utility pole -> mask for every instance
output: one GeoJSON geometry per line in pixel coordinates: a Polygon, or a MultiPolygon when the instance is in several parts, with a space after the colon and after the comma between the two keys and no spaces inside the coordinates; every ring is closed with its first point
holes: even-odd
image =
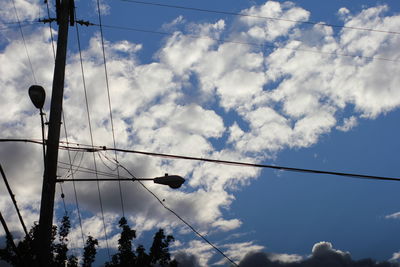
{"type": "Polygon", "coordinates": [[[74,0],[56,0],[56,8],[58,28],[57,50],[55,62],[52,90],[49,125],[48,131],[47,150],[45,161],[45,167],[43,181],[41,202],[39,223],[38,252],[40,266],[50,266],[50,251],[52,230],[54,203],[57,175],[57,166],[61,121],[65,71],[69,23],[74,24],[74,0]]]}

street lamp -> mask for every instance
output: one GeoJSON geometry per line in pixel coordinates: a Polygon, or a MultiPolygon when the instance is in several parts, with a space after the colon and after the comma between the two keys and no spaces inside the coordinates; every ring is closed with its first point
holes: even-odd
{"type": "Polygon", "coordinates": [[[153,182],[158,184],[167,185],[171,188],[176,189],[181,187],[181,186],[185,181],[185,179],[180,176],[176,175],[171,175],[165,174],[165,176],[152,178],[114,178],[116,179],[110,178],[86,179],[87,178],[75,179],[57,179],[57,182],[67,182],[72,181],[76,182],[81,181],[153,181],[153,182]]]}
{"type": "Polygon", "coordinates": [[[176,189],[181,187],[181,186],[185,181],[185,179],[180,176],[176,175],[172,175],[170,177],[168,174],[164,174],[166,175],[162,177],[157,177],[153,179],[154,183],[160,184],[167,185],[171,188],[176,189]]]}
{"type": "Polygon", "coordinates": [[[38,85],[31,85],[28,92],[31,100],[37,109],[41,109],[39,110],[41,111],[44,105],[46,95],[43,87],[38,85]]]}
{"type": "Polygon", "coordinates": [[[45,91],[43,87],[38,85],[31,85],[28,91],[29,95],[29,96],[32,102],[36,108],[40,110],[41,122],[42,133],[43,151],[43,157],[45,161],[45,147],[44,128],[44,124],[43,115],[45,115],[42,110],[45,102],[46,96],[46,95],[45,91]]]}

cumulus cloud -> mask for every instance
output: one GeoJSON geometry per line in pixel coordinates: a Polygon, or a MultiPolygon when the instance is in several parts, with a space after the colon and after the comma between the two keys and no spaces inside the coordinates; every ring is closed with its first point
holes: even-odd
{"type": "Polygon", "coordinates": [[[277,267],[281,266],[292,267],[308,267],[315,266],[338,267],[344,266],[349,267],[363,266],[367,267],[371,266],[382,267],[395,267],[400,266],[398,263],[392,262],[378,262],[371,259],[353,260],[351,257],[350,253],[334,249],[330,242],[320,242],[313,245],[311,256],[303,258],[298,255],[275,254],[262,252],[250,252],[240,261],[239,265],[240,267],[255,266],[266,266],[277,267]]]}
{"type": "Polygon", "coordinates": [[[350,116],[352,117],[346,118],[343,120],[343,124],[336,127],[336,129],[340,130],[341,131],[346,132],[350,130],[358,124],[357,119],[355,116],[350,116]]]}
{"type": "Polygon", "coordinates": [[[400,219],[400,212],[398,212],[388,215],[385,216],[386,219],[400,219]]]}
{"type": "MultiPolygon", "coordinates": [[[[292,20],[308,20],[310,12],[290,2],[268,1],[241,11],[251,16],[238,18],[233,28],[223,20],[202,23],[190,22],[187,28],[178,30],[185,19],[180,17],[164,25],[175,32],[164,40],[151,63],[141,63],[138,54],[145,44],[132,43],[126,40],[105,40],[112,109],[117,147],[124,148],[230,160],[261,161],[286,148],[308,147],[318,142],[321,136],[335,130],[347,131],[356,126],[359,118],[371,119],[400,107],[399,75],[400,64],[370,57],[400,59],[399,36],[365,31],[334,30],[329,27],[318,25],[307,27],[301,26],[292,20]],[[266,51],[257,46],[238,44],[253,41],[277,46],[271,51],[266,51]],[[348,117],[344,119],[339,116],[347,107],[353,107],[348,117]],[[255,16],[284,18],[290,21],[260,19],[255,16]],[[228,36],[231,42],[215,41],[222,36],[228,36]],[[192,38],[199,35],[211,38],[192,38]],[[359,56],[354,58],[342,54],[359,56]]],[[[118,153],[118,160],[138,177],[160,176],[167,172],[180,174],[188,179],[180,192],[149,184],[149,188],[165,200],[166,204],[202,231],[213,233],[237,229],[244,223],[238,218],[227,218],[223,215],[235,199],[234,191],[248,184],[260,174],[260,170],[193,162],[150,158],[118,153]]],[[[23,44],[13,31],[6,31],[6,41],[0,51],[0,86],[5,103],[0,106],[0,126],[2,138],[40,138],[40,125],[37,113],[27,98],[27,89],[33,83],[23,44]]],[[[6,170],[28,223],[37,220],[42,170],[41,148],[25,144],[1,143],[0,160],[6,170]]],[[[93,138],[96,145],[113,146],[100,39],[96,33],[83,48],[82,53],[93,138]]],[[[70,142],[90,144],[90,137],[80,67],[79,53],[69,50],[65,87],[64,112],[70,142]]],[[[150,230],[156,227],[178,229],[187,234],[187,229],[160,206],[157,201],[136,183],[128,183],[122,190],[126,210],[134,214],[128,218],[139,230],[150,230]]],[[[27,42],[37,80],[48,92],[45,112],[49,112],[49,104],[53,61],[48,28],[36,25],[25,37],[27,42]]],[[[387,5],[364,9],[358,15],[344,9],[338,12],[348,26],[396,30],[400,24],[400,15],[385,15],[387,5]]],[[[89,213],[84,220],[85,232],[100,226],[98,217],[100,211],[97,187],[83,182],[78,189],[78,197],[82,209],[89,213]]],[[[100,183],[100,190],[110,232],[115,231],[111,223],[120,215],[119,186],[113,183],[100,183]]],[[[202,243],[190,242],[186,252],[201,255],[197,262],[190,257],[183,259],[194,265],[206,266],[214,253],[202,243]]],[[[91,169],[95,167],[92,155],[72,154],[75,178],[94,178],[93,174],[80,172],[78,166],[91,169]]],[[[311,258],[303,261],[308,262],[329,256],[339,259],[348,258],[324,242],[316,246],[311,258]]],[[[96,166],[99,171],[116,173],[112,153],[95,154],[96,166]]],[[[22,18],[34,18],[39,2],[18,0],[17,6],[22,18]]],[[[272,263],[298,261],[297,255],[266,255],[258,253],[253,256],[272,263]]],[[[233,251],[246,252],[245,247],[262,249],[260,245],[251,242],[245,246],[225,245],[234,258],[240,256],[233,251]]],[[[3,196],[0,202],[1,208],[17,226],[17,220],[3,196]]],[[[74,204],[73,187],[69,184],[64,186],[67,204],[74,204]]],[[[13,12],[2,9],[1,21],[13,21],[13,12]]],[[[59,161],[69,162],[69,155],[62,150],[59,161]]],[[[72,177],[68,171],[60,168],[58,175],[72,177]]],[[[73,235],[79,239],[79,228],[74,228],[73,235]]],[[[387,218],[398,218],[394,213],[387,218]]],[[[6,194],[1,187],[1,196],[6,194]]]]}

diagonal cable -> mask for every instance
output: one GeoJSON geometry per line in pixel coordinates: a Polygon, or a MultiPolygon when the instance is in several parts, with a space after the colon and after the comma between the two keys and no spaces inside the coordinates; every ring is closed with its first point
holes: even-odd
{"type": "Polygon", "coordinates": [[[56,56],[54,43],[54,39],[51,25],[50,14],[49,4],[47,0],[46,3],[48,19],[50,20],[49,23],[49,29],[51,40],[52,50],[54,59],[55,61],[56,56]]]}
{"type": "Polygon", "coordinates": [[[390,34],[400,35],[400,31],[392,31],[360,27],[350,26],[325,23],[312,21],[298,20],[284,18],[272,17],[258,15],[254,15],[243,13],[231,12],[227,11],[207,9],[192,7],[167,4],[153,2],[149,2],[133,0],[119,0],[125,2],[147,5],[163,7],[176,9],[187,10],[202,12],[219,14],[235,16],[262,19],[278,21],[283,21],[291,23],[297,23],[313,25],[317,25],[325,27],[329,27],[346,29],[353,30],[374,32],[390,34]]]}
{"type": "MultiPolygon", "coordinates": [[[[80,38],[79,32],[78,25],[76,25],[76,29],[78,46],[80,61],[82,79],[85,99],[86,110],[88,122],[90,137],[91,142],[91,146],[94,147],[92,128],[91,123],[90,112],[87,93],[86,82],[84,72],[83,62],[81,49],[80,38]]],[[[99,179],[98,181],[98,176],[96,160],[95,154],[93,152],[93,161],[95,170],[95,174],[97,181],[97,187],[99,200],[102,219],[104,235],[106,243],[107,251],[109,260],[111,260],[111,257],[110,250],[108,242],[107,231],[105,222],[103,205],[102,200],[99,179]]]]}
{"type": "Polygon", "coordinates": [[[21,24],[19,18],[17,10],[15,4],[15,0],[11,0],[13,5],[14,10],[19,27],[23,42],[25,49],[29,64],[35,84],[37,83],[36,78],[34,71],[29,54],[26,43],[24,35],[21,24]]]}
{"type": "MultiPolygon", "coordinates": [[[[83,229],[82,224],[81,214],[80,211],[79,204],[76,187],[74,180],[73,183],[73,187],[75,202],[76,207],[77,211],[79,224],[81,233],[83,247],[85,245],[83,229]]],[[[64,132],[67,145],[69,143],[67,129],[65,117],[64,112],[62,112],[63,124],[64,132]]],[[[70,163],[70,173],[73,180],[74,178],[74,173],[72,167],[72,162],[71,155],[70,151],[67,151],[69,163],[70,163]]],[[[60,183],[61,195],[64,204],[64,208],[66,212],[66,210],[63,189],[61,184],[60,183]]],[[[83,158],[82,156],[81,159],[83,158]]]]}
{"type": "MultiPolygon", "coordinates": [[[[97,8],[99,21],[101,40],[103,59],[105,75],[106,85],[108,100],[109,112],[112,131],[113,146],[116,148],[115,134],[114,127],[112,111],[111,102],[109,83],[108,76],[107,66],[105,52],[105,47],[104,43],[103,30],[101,16],[100,5],[99,0],[97,0],[97,8]]],[[[120,180],[119,182],[118,180],[120,198],[122,213],[123,217],[125,217],[122,189],[120,180]]],[[[114,151],[115,159],[118,162],[117,151],[114,151]]],[[[119,178],[119,169],[117,165],[117,172],[119,178]]]]}
{"type": "Polygon", "coordinates": [[[0,171],[9,194],[11,198],[18,215],[18,217],[25,233],[26,237],[30,237],[29,236],[26,226],[24,222],[16,201],[15,196],[9,184],[6,176],[1,164],[0,165],[0,171]]]}
{"type": "MultiPolygon", "coordinates": [[[[193,232],[207,243],[224,257],[235,266],[240,266],[236,263],[231,259],[217,247],[211,242],[203,235],[199,232],[184,219],[178,214],[170,208],[165,205],[155,193],[154,193],[148,188],[139,180],[132,180],[139,182],[142,187],[149,192],[152,196],[156,198],[159,203],[167,210],[173,214],[181,221],[190,228],[193,232]]],[[[137,179],[129,170],[118,162],[115,162],[123,169],[128,172],[128,174],[132,176],[132,178],[137,179]]]]}

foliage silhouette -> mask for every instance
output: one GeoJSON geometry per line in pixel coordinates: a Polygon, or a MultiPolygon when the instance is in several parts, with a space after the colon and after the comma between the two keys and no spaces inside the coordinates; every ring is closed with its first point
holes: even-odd
{"type": "Polygon", "coordinates": [[[82,267],[91,267],[93,262],[94,262],[96,254],[97,254],[96,246],[98,246],[98,240],[93,238],[92,236],[88,236],[88,239],[86,240],[86,244],[84,248],[83,261],[82,267]]]}
{"type": "MultiPolygon", "coordinates": [[[[108,267],[123,267],[121,266],[146,267],[158,266],[167,267],[174,267],[178,266],[177,260],[172,260],[169,251],[169,245],[174,239],[172,235],[165,236],[163,229],[160,229],[154,236],[153,242],[148,255],[143,245],[138,245],[134,251],[132,242],[136,235],[136,231],[130,228],[127,222],[126,218],[122,217],[119,222],[119,227],[121,231],[120,237],[118,241],[118,252],[112,256],[112,260],[104,265],[108,267]]],[[[13,248],[11,238],[6,238],[6,248],[0,249],[0,259],[8,263],[13,266],[22,267],[39,266],[36,249],[39,248],[38,239],[38,225],[36,222],[26,237],[17,244],[17,251],[13,248]]],[[[52,231],[50,252],[51,254],[51,267],[78,267],[79,263],[78,258],[74,255],[70,254],[68,247],[69,241],[68,236],[70,232],[71,224],[68,216],[64,215],[62,219],[59,227],[53,226],[52,231]]],[[[95,259],[97,252],[98,240],[88,235],[84,249],[81,267],[91,267],[95,259]]]]}
{"type": "Polygon", "coordinates": [[[174,239],[172,235],[165,236],[163,228],[161,229],[155,234],[149,255],[147,254],[145,248],[140,244],[136,249],[136,254],[132,249],[132,241],[136,236],[136,231],[130,228],[126,220],[123,216],[119,222],[119,226],[122,230],[118,242],[118,252],[112,256],[111,262],[106,262],[106,267],[120,267],[124,266],[145,267],[158,266],[173,267],[178,266],[177,261],[173,260],[171,262],[171,257],[169,251],[169,245],[174,239]]]}

